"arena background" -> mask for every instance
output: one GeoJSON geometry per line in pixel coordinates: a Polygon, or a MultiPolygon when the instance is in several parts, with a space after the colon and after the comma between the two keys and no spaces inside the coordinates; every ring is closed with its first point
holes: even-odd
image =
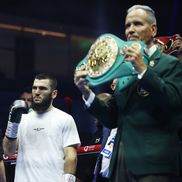
{"type": "MultiPolygon", "coordinates": [[[[181,16],[182,18],[182,2],[179,0],[156,1],[152,0],[130,0],[126,1],[118,0],[94,0],[90,1],[84,0],[28,0],[2,0],[0,3],[0,126],[4,135],[8,116],[9,106],[13,100],[18,98],[24,87],[30,86],[35,74],[42,72],[46,72],[54,74],[58,78],[59,84],[59,95],[54,105],[68,112],[73,116],[76,122],[83,145],[88,145],[91,137],[96,130],[92,116],[85,112],[79,91],[73,84],[73,75],[75,67],[79,61],[83,59],[88,51],[91,45],[98,36],[104,33],[113,33],[125,41],[124,32],[124,20],[127,8],[135,4],[143,4],[151,6],[155,10],[159,28],[158,32],[158,36],[169,36],[178,33],[182,35],[181,16]]],[[[87,170],[82,172],[85,176],[90,174],[94,164],[97,154],[87,155],[86,160],[93,162],[87,170]]],[[[109,83],[95,89],[96,92],[106,91],[110,92],[109,83]]],[[[79,156],[80,160],[79,167],[80,171],[84,169],[82,161],[85,161],[85,157],[79,156]]],[[[8,175],[11,175],[8,170],[8,175]]]]}

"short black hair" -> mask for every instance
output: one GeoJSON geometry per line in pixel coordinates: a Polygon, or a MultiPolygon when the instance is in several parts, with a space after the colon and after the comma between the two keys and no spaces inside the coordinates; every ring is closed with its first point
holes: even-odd
{"type": "Polygon", "coordinates": [[[39,73],[41,74],[37,74],[35,77],[35,79],[42,80],[42,79],[46,79],[50,80],[50,85],[52,90],[56,90],[57,88],[57,79],[52,75],[45,73],[39,73]]]}

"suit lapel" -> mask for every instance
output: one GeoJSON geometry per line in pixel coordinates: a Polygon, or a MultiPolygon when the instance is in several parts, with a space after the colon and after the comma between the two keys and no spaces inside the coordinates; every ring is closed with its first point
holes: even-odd
{"type": "Polygon", "coordinates": [[[163,51],[160,51],[157,47],[157,49],[154,53],[150,58],[149,61],[149,65],[148,66],[152,68],[156,68],[155,67],[158,63],[159,58],[160,59],[162,52],[163,51]]]}
{"type": "MultiPolygon", "coordinates": [[[[158,64],[158,60],[160,59],[162,53],[157,47],[157,49],[154,53],[149,59],[149,61],[148,66],[152,68],[156,68],[154,67],[158,64]]],[[[127,95],[127,99],[126,99],[124,108],[126,108],[127,105],[130,99],[132,94],[135,93],[135,89],[136,90],[138,85],[140,81],[141,80],[136,80],[130,87],[129,89],[128,87],[127,95]]]]}

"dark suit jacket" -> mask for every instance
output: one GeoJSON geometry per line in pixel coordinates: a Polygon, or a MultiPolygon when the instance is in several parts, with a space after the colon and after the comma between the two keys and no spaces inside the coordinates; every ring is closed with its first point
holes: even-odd
{"type": "Polygon", "coordinates": [[[100,100],[96,97],[88,111],[101,121],[103,122],[105,126],[112,128],[118,127],[110,168],[110,176],[112,176],[117,157],[119,142],[122,141],[124,146],[124,155],[128,169],[133,173],[143,175],[157,173],[176,173],[179,168],[179,138],[177,134],[180,112],[182,105],[182,65],[175,57],[164,54],[159,50],[157,50],[152,57],[148,66],[148,68],[142,79],[137,81],[128,88],[118,93],[114,94],[112,98],[106,103],[100,100]],[[116,122],[110,122],[112,121],[118,121],[116,122]]]}

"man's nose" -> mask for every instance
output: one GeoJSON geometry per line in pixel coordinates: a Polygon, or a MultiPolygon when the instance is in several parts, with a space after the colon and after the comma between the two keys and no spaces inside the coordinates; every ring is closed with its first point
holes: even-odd
{"type": "Polygon", "coordinates": [[[40,93],[40,89],[38,88],[36,88],[35,91],[36,94],[39,94],[40,93]]]}
{"type": "Polygon", "coordinates": [[[131,33],[135,32],[135,26],[131,24],[128,28],[128,32],[131,33]]]}

